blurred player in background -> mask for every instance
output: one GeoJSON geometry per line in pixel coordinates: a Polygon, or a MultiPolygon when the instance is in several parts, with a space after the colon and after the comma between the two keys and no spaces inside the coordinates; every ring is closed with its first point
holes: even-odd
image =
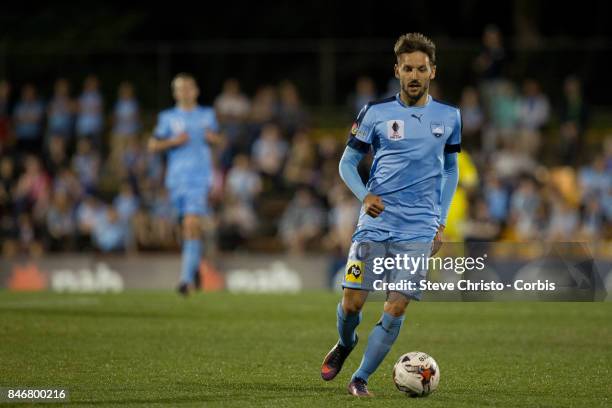
{"type": "Polygon", "coordinates": [[[165,185],[169,192],[173,205],[181,220],[183,237],[181,278],[178,288],[179,293],[187,295],[197,280],[202,249],[201,237],[202,231],[202,217],[208,213],[207,202],[213,174],[211,149],[209,145],[219,141],[218,126],[213,108],[200,106],[197,102],[199,91],[195,78],[191,74],[180,73],[173,80],[171,86],[176,103],[175,107],[161,112],[153,135],[148,144],[149,150],[155,152],[165,152],[167,156],[167,166],[165,185]]]}
{"type": "MultiPolygon", "coordinates": [[[[343,298],[337,309],[338,342],[326,356],[321,367],[321,377],[327,381],[332,380],[340,371],[344,362],[358,341],[355,330],[361,319],[361,310],[372,287],[364,276],[374,257],[394,258],[406,254],[412,257],[436,253],[441,244],[441,235],[445,227],[448,210],[458,182],[457,154],[460,150],[461,132],[460,109],[433,99],[429,94],[429,85],[436,75],[435,46],[431,40],[419,33],[411,33],[400,37],[394,48],[396,56],[395,75],[400,81],[400,92],[395,96],[366,104],[358,116],[339,166],[342,179],[363,204],[357,227],[353,237],[343,282],[343,298]],[[357,171],[358,162],[369,152],[372,147],[374,158],[367,187],[363,183],[357,171]]],[[[411,299],[420,300],[420,290],[388,291],[382,317],[371,332],[361,364],[352,377],[348,387],[349,393],[355,396],[371,396],[367,386],[368,378],[380,365],[398,336],[404,317],[405,309],[411,299]]],[[[427,271],[423,268],[416,273],[396,267],[387,271],[387,283],[424,280],[427,271]]]]}

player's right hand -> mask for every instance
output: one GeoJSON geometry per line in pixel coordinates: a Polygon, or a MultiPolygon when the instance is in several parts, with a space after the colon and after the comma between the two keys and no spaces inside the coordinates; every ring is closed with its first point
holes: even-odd
{"type": "Polygon", "coordinates": [[[369,215],[373,218],[377,217],[383,212],[385,207],[383,202],[380,197],[373,194],[369,194],[364,198],[363,202],[365,213],[369,215]]]}
{"type": "Polygon", "coordinates": [[[189,140],[189,137],[187,133],[185,132],[183,132],[181,133],[172,139],[173,141],[173,145],[175,146],[179,146],[185,143],[189,140]]]}

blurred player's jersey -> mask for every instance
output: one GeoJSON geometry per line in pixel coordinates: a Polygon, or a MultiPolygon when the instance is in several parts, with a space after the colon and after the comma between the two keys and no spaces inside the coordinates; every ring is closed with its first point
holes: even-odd
{"type": "Polygon", "coordinates": [[[198,106],[189,111],[182,110],[176,107],[163,111],[159,114],[157,125],[154,131],[154,137],[161,139],[174,138],[185,131],[189,136],[189,141],[180,146],[167,151],[167,168],[165,182],[166,187],[170,190],[199,189],[208,189],[212,181],[212,163],[211,152],[205,137],[207,131],[218,131],[218,125],[213,108],[198,106]]]}
{"type": "Polygon", "coordinates": [[[441,195],[444,153],[460,152],[461,120],[459,109],[428,97],[426,104],[420,107],[409,107],[400,100],[399,95],[370,103],[363,108],[353,126],[348,145],[364,153],[372,147],[374,158],[366,188],[370,193],[380,196],[385,205],[385,210],[376,219],[367,215],[362,208],[353,240],[363,241],[368,240],[375,241],[432,240],[437,230],[441,211],[441,195]]]}

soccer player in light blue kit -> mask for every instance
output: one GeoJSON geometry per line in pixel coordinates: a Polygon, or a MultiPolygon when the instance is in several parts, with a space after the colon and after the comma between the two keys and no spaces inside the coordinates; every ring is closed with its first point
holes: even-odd
{"type": "Polygon", "coordinates": [[[172,203],[181,219],[183,237],[181,278],[178,289],[179,293],[187,296],[198,272],[202,250],[201,238],[202,228],[202,217],[207,214],[208,192],[212,182],[212,159],[209,144],[219,142],[217,119],[213,108],[200,106],[197,102],[199,90],[193,75],[181,73],[174,78],[171,86],[176,103],[175,107],[161,112],[152,138],[149,141],[149,150],[153,152],[165,152],[167,156],[167,165],[165,185],[169,192],[172,203]]]}
{"type": "MultiPolygon", "coordinates": [[[[341,177],[363,205],[349,254],[343,282],[343,298],[337,309],[338,342],[326,356],[321,367],[321,377],[327,381],[332,380],[340,371],[344,362],[359,340],[355,331],[361,320],[361,310],[372,287],[365,284],[366,266],[374,255],[392,257],[406,252],[415,256],[435,254],[441,245],[448,210],[458,182],[457,155],[460,150],[461,122],[459,108],[435,100],[428,94],[429,84],[436,74],[435,45],[431,40],[419,33],[410,33],[400,37],[394,48],[397,60],[394,69],[401,86],[396,96],[367,104],[359,114],[339,166],[341,177]],[[357,171],[358,164],[371,149],[373,153],[373,162],[368,183],[364,186],[357,171]]],[[[397,337],[403,322],[405,309],[411,299],[420,300],[420,290],[388,291],[382,317],[370,333],[361,364],[350,380],[347,391],[354,396],[372,396],[367,387],[368,380],[384,359],[397,337]]],[[[396,282],[415,279],[405,269],[388,270],[387,282],[396,282]]],[[[421,270],[416,276],[422,279],[427,271],[421,270]]]]}

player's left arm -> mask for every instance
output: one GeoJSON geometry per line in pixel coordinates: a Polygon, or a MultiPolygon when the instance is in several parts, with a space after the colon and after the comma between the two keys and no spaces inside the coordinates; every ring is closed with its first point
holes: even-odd
{"type": "Polygon", "coordinates": [[[210,144],[214,146],[219,146],[224,142],[224,138],[222,134],[219,129],[219,125],[214,111],[210,111],[209,124],[205,131],[205,135],[204,136],[206,141],[210,144]]]}
{"type": "Polygon", "coordinates": [[[452,199],[457,188],[459,175],[458,166],[458,153],[455,152],[451,153],[445,153],[444,158],[444,168],[442,181],[441,200],[441,210],[440,225],[443,229],[447,222],[448,213],[452,199]]]}
{"type": "Polygon", "coordinates": [[[205,138],[208,143],[214,146],[217,146],[222,144],[224,140],[223,136],[220,132],[211,130],[207,130],[205,134],[205,138]]]}
{"type": "Polygon", "coordinates": [[[431,255],[436,254],[442,245],[442,234],[446,226],[449,209],[458,184],[459,175],[458,164],[458,153],[460,152],[461,134],[462,127],[460,114],[457,109],[457,123],[455,124],[453,132],[446,142],[444,153],[444,163],[442,177],[441,202],[441,212],[438,230],[435,237],[431,255]]]}

